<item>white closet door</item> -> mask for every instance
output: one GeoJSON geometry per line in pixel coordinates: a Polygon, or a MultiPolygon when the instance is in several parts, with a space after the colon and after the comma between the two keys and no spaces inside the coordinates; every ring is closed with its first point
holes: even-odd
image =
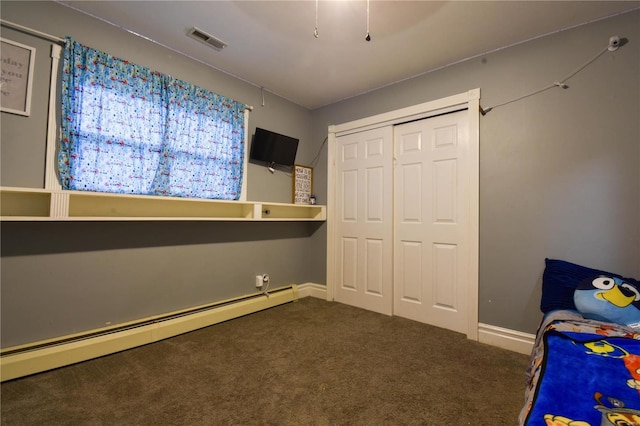
{"type": "Polygon", "coordinates": [[[394,314],[403,317],[464,333],[468,332],[467,307],[470,226],[469,228],[468,137],[467,111],[461,111],[396,126],[394,140],[396,163],[394,185],[395,206],[394,257],[394,314]]]}
{"type": "Polygon", "coordinates": [[[381,313],[391,315],[393,303],[392,270],[392,252],[393,248],[392,233],[392,154],[393,132],[391,126],[347,135],[336,138],[336,208],[335,289],[334,297],[336,301],[381,313]]]}

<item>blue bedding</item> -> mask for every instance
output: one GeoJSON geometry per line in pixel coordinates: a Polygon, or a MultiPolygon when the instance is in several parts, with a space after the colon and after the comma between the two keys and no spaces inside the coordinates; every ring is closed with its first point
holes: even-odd
{"type": "Polygon", "coordinates": [[[585,319],[575,312],[560,311],[549,316],[539,330],[528,373],[529,385],[526,396],[526,403],[520,415],[520,424],[530,426],[540,425],[549,426],[621,426],[640,425],[640,337],[635,330],[614,324],[585,319]]]}

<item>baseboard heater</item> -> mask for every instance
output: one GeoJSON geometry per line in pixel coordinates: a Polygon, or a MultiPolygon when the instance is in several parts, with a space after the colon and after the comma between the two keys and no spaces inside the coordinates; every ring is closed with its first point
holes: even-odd
{"type": "Polygon", "coordinates": [[[148,318],[142,320],[116,326],[39,342],[8,348],[0,353],[0,381],[5,381],[65,366],[155,342],[178,335],[297,300],[299,288],[295,285],[270,290],[268,294],[260,293],[216,303],[148,318]]]}

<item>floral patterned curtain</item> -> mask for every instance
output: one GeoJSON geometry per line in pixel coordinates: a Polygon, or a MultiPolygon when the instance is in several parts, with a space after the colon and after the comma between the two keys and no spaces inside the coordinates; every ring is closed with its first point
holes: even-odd
{"type": "Polygon", "coordinates": [[[62,138],[58,155],[59,175],[63,189],[217,199],[239,199],[242,185],[244,154],[244,123],[245,105],[191,84],[82,45],[68,38],[65,46],[62,85],[62,138]]]}

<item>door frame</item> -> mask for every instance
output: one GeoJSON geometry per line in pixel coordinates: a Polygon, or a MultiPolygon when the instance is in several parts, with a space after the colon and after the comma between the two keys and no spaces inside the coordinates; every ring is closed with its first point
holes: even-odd
{"type": "Polygon", "coordinates": [[[393,125],[463,109],[467,109],[469,130],[469,212],[469,277],[468,314],[467,339],[478,340],[478,320],[479,234],[479,128],[480,106],[480,89],[476,88],[463,93],[384,113],[328,127],[327,223],[327,300],[334,301],[336,279],[335,245],[338,239],[335,224],[337,219],[336,198],[336,137],[347,134],[384,126],[393,125]]]}

